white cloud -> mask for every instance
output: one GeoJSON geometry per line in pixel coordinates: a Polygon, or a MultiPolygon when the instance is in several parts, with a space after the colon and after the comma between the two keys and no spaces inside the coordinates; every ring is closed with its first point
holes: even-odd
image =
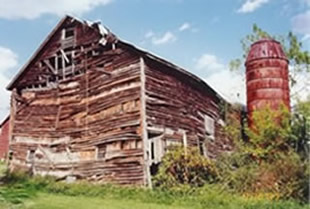
{"type": "Polygon", "coordinates": [[[153,36],[152,39],[152,43],[155,45],[160,45],[174,42],[178,39],[177,38],[172,32],[169,31],[167,32],[160,37],[157,37],[153,36]]]}
{"type": "Polygon", "coordinates": [[[187,22],[184,22],[183,24],[179,26],[177,30],[173,30],[173,32],[170,30],[166,31],[166,32],[161,34],[150,30],[144,34],[144,39],[146,39],[141,42],[143,43],[147,43],[145,42],[149,41],[154,45],[162,45],[175,42],[178,38],[176,34],[180,34],[181,32],[188,31],[189,31],[193,33],[199,32],[197,28],[193,28],[191,24],[187,22]]]}
{"type": "Polygon", "coordinates": [[[306,3],[309,7],[310,5],[310,0],[303,0],[305,4],[306,3]]]}
{"type": "Polygon", "coordinates": [[[233,73],[227,68],[225,69],[217,72],[205,78],[205,81],[221,95],[228,101],[232,103],[237,103],[246,104],[245,80],[244,79],[241,75],[233,73]]]}
{"type": "Polygon", "coordinates": [[[210,54],[203,54],[200,58],[196,60],[195,67],[199,72],[205,79],[204,79],[210,86],[227,100],[232,103],[236,102],[245,104],[245,82],[242,76],[234,73],[229,70],[228,66],[220,62],[218,58],[214,55],[210,54]]]}
{"type": "Polygon", "coordinates": [[[191,28],[191,25],[187,22],[183,23],[179,28],[179,31],[182,31],[180,32],[185,31],[191,28]]]}
{"type": "Polygon", "coordinates": [[[1,100],[0,105],[0,121],[1,121],[8,115],[9,111],[10,97],[10,93],[6,90],[6,86],[9,84],[10,80],[6,75],[7,71],[17,66],[17,55],[11,50],[0,46],[0,96],[1,100]]]}
{"type": "Polygon", "coordinates": [[[151,38],[155,35],[153,31],[148,31],[145,35],[146,40],[147,39],[151,38]]]}
{"type": "Polygon", "coordinates": [[[7,48],[3,47],[0,46],[0,74],[1,74],[11,68],[15,67],[17,64],[17,55],[11,50],[7,48]]]}
{"type": "Polygon", "coordinates": [[[201,71],[206,71],[204,72],[200,72],[203,73],[211,73],[222,70],[225,68],[225,65],[221,63],[220,62],[217,57],[211,54],[203,54],[200,58],[196,60],[195,68],[201,71]]]}
{"type": "Polygon", "coordinates": [[[13,19],[34,19],[44,14],[53,14],[61,16],[68,13],[75,15],[81,15],[89,11],[98,6],[107,5],[114,0],[52,0],[54,1],[48,0],[0,0],[0,18],[13,19]]]}
{"type": "Polygon", "coordinates": [[[303,34],[305,35],[310,34],[310,10],[309,10],[304,13],[299,14],[293,17],[292,19],[292,23],[293,31],[297,33],[303,34]]]}
{"type": "Polygon", "coordinates": [[[268,3],[270,1],[268,0],[245,0],[244,4],[236,11],[239,13],[249,13],[254,11],[259,8],[264,4],[268,3]]]}

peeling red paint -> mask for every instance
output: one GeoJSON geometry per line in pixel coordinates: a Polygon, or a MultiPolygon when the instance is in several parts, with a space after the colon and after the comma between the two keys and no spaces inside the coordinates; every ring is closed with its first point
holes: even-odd
{"type": "Polygon", "coordinates": [[[9,147],[9,127],[10,121],[8,117],[2,124],[1,126],[0,137],[0,159],[4,159],[7,155],[9,147]]]}
{"type": "Polygon", "coordinates": [[[256,42],[252,45],[250,50],[245,64],[246,66],[246,73],[247,95],[247,105],[249,114],[250,116],[255,109],[259,109],[267,105],[274,109],[278,108],[281,103],[285,104],[289,109],[290,105],[289,78],[288,75],[288,60],[285,55],[282,48],[280,43],[274,40],[268,39],[264,39],[256,42]]]}

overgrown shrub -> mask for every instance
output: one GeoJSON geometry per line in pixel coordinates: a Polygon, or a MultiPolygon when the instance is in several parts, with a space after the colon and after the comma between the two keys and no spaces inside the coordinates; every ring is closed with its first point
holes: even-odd
{"type": "MultiPolygon", "coordinates": [[[[232,154],[226,154],[220,157],[217,161],[217,165],[220,175],[219,179],[221,183],[225,188],[242,194],[248,197],[263,197],[273,199],[288,199],[293,198],[307,202],[309,195],[309,168],[308,161],[303,161],[292,145],[296,139],[293,134],[290,123],[291,116],[287,109],[282,107],[277,111],[266,108],[253,113],[251,128],[247,128],[247,132],[249,139],[247,142],[240,138],[234,139],[236,147],[232,154]]],[[[226,130],[232,130],[235,128],[231,127],[226,130]]]]}
{"type": "Polygon", "coordinates": [[[207,183],[212,183],[216,181],[218,176],[218,173],[214,163],[210,160],[206,158],[199,153],[198,149],[194,148],[185,148],[180,146],[176,146],[166,153],[159,168],[158,174],[154,177],[153,181],[155,186],[163,187],[168,188],[174,187],[182,185],[195,186],[201,186],[207,183]]]}
{"type": "Polygon", "coordinates": [[[253,160],[247,154],[236,152],[229,154],[225,154],[219,157],[216,162],[216,165],[219,171],[219,177],[221,186],[233,192],[244,193],[251,190],[253,184],[256,180],[256,171],[258,167],[257,163],[250,162],[253,160]]]}

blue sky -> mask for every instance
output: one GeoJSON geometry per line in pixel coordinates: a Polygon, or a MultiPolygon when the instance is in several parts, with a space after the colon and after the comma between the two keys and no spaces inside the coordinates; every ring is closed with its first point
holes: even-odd
{"type": "Polygon", "coordinates": [[[227,66],[230,60],[240,56],[242,52],[240,44],[241,38],[251,32],[252,25],[255,23],[272,34],[285,34],[289,31],[294,31],[304,41],[305,49],[310,49],[310,0],[52,0],[0,0],[0,121],[4,118],[8,111],[9,101],[8,93],[4,91],[5,86],[38,47],[64,14],[68,13],[77,17],[94,21],[99,20],[120,38],[131,42],[181,66],[204,79],[214,88],[229,100],[244,102],[244,83],[242,76],[233,74],[229,71],[227,66]]]}

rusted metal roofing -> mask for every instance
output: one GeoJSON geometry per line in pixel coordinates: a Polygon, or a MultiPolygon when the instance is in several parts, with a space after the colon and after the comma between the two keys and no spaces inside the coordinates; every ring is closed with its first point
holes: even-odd
{"type": "Polygon", "coordinates": [[[267,58],[272,59],[272,58],[288,60],[282,48],[280,43],[278,41],[271,39],[269,39],[265,38],[265,39],[260,40],[252,44],[245,63],[247,66],[247,63],[252,61],[254,60],[267,58]]]}

